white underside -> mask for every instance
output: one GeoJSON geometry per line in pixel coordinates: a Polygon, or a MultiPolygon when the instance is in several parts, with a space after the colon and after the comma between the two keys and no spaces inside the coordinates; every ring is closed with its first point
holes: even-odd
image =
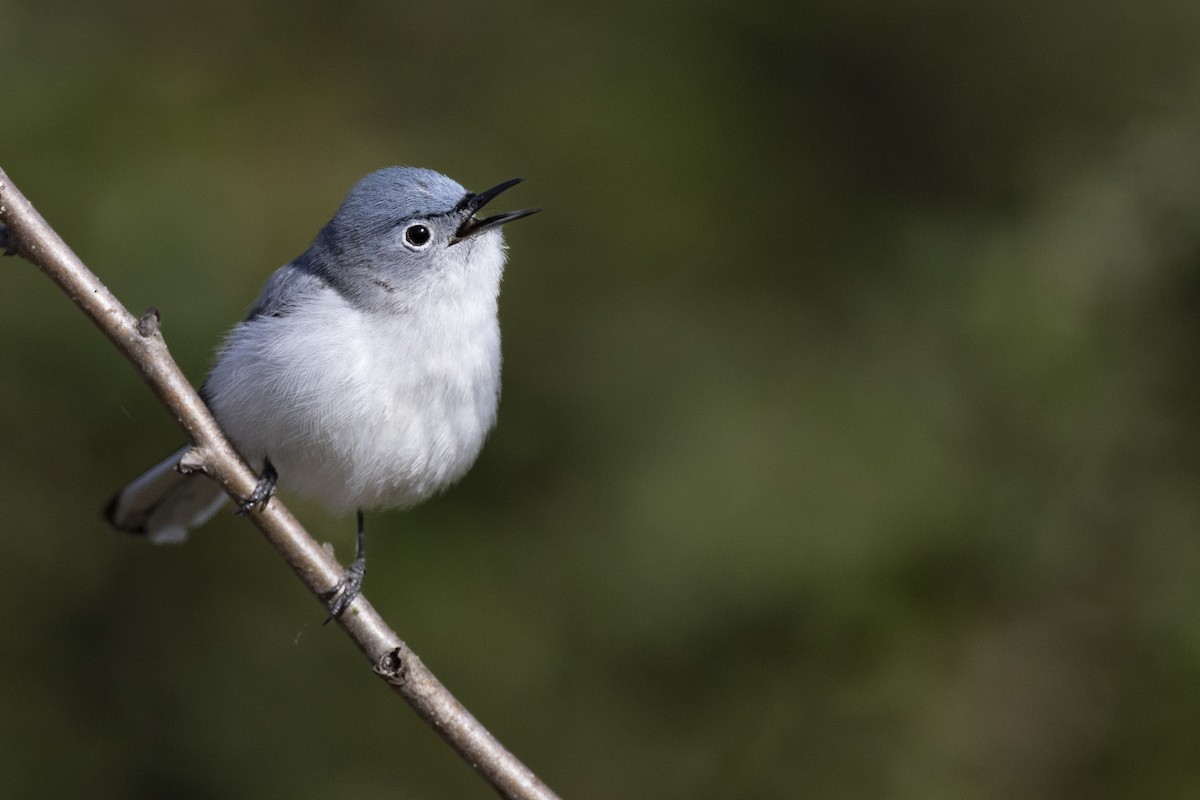
{"type": "Polygon", "coordinates": [[[500,382],[500,346],[495,297],[504,254],[498,246],[485,267],[495,273],[495,280],[480,282],[478,274],[456,286],[439,281],[440,295],[418,298],[413,310],[385,314],[357,309],[329,287],[316,292],[282,317],[259,317],[234,328],[207,383],[208,401],[217,419],[246,458],[257,463],[267,456],[278,471],[282,487],[319,500],[337,513],[357,508],[408,506],[434,494],[462,476],[473,463],[495,419],[500,382]]]}

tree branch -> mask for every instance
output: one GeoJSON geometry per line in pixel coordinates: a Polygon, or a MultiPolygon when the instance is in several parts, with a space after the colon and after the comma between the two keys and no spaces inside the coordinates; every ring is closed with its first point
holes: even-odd
{"type": "MultiPolygon", "coordinates": [[[[59,237],[0,168],[0,252],[19,255],[37,266],[71,298],[133,365],[190,437],[194,447],[186,458],[189,467],[202,471],[218,482],[235,501],[249,496],[256,484],[256,476],[227,439],[205,405],[172,358],[158,328],[158,312],[152,308],[141,320],[135,319],[59,237]]],[[[557,796],[485,729],[423,664],[360,594],[337,621],[379,674],[435,731],[503,797],[515,800],[557,800],[557,796]]],[[[277,498],[247,515],[323,606],[344,571],[331,554],[318,544],[277,498]]]]}

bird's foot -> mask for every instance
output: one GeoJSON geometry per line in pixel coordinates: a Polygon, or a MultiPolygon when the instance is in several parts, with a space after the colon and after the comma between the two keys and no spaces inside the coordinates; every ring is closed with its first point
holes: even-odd
{"type": "Polygon", "coordinates": [[[365,559],[358,558],[354,560],[329,594],[329,614],[323,625],[340,616],[360,593],[365,571],[365,559]]]}
{"type": "Polygon", "coordinates": [[[278,473],[269,459],[264,457],[264,466],[260,477],[251,495],[239,504],[235,514],[244,515],[251,511],[262,508],[275,493],[278,479],[278,473]]]}
{"type": "Polygon", "coordinates": [[[324,597],[329,603],[329,615],[322,624],[327,624],[335,618],[340,617],[361,592],[366,566],[363,512],[359,510],[357,516],[357,536],[356,557],[334,587],[324,597]]]}

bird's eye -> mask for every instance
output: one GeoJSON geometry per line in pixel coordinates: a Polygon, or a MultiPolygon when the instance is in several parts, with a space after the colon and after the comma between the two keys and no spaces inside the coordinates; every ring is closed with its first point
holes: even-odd
{"type": "Polygon", "coordinates": [[[405,229],[404,234],[404,239],[406,243],[415,248],[421,248],[428,244],[432,238],[432,234],[430,230],[426,225],[420,224],[412,224],[405,229]]]}

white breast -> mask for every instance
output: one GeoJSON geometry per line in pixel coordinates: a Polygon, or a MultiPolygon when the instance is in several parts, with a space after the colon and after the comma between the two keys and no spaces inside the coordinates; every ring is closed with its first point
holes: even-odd
{"type": "Polygon", "coordinates": [[[416,308],[396,313],[367,312],[351,305],[333,289],[321,289],[282,317],[261,317],[235,327],[207,383],[209,403],[216,417],[244,455],[253,462],[268,456],[279,472],[281,486],[320,500],[336,512],[358,508],[407,506],[424,499],[461,477],[474,461],[495,419],[500,383],[500,340],[495,301],[503,255],[497,246],[494,281],[456,287],[422,298],[416,308]]]}

